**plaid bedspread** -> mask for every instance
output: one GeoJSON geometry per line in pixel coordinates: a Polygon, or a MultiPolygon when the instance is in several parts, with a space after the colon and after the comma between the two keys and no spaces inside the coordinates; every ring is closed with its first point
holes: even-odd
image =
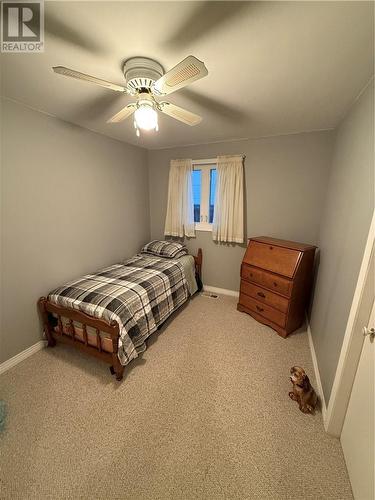
{"type": "Polygon", "coordinates": [[[177,260],[165,259],[147,255],[139,254],[121,264],[113,265],[94,274],[87,275],[56,289],[49,294],[48,299],[52,302],[63,307],[79,310],[91,316],[109,321],[116,320],[120,327],[120,335],[118,357],[124,366],[146,349],[145,340],[180,306],[189,298],[188,287],[182,266],[177,260]]]}

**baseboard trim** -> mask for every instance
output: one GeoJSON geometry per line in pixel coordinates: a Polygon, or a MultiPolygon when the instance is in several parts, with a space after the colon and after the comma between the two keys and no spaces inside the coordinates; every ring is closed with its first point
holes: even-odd
{"type": "Polygon", "coordinates": [[[37,352],[42,349],[46,346],[46,341],[41,340],[36,343],[13,357],[0,364],[0,374],[4,373],[11,368],[15,366],[24,360],[37,352]]]}
{"type": "Polygon", "coordinates": [[[226,289],[204,285],[203,288],[204,291],[207,292],[215,293],[220,295],[224,295],[236,297],[239,297],[239,293],[238,291],[226,289]]]}
{"type": "Polygon", "coordinates": [[[321,406],[323,421],[325,429],[326,429],[327,410],[320,374],[316,354],[313,341],[311,329],[310,324],[307,317],[306,318],[307,332],[308,336],[309,346],[311,354],[317,386],[316,389],[319,396],[321,402],[321,406]]]}

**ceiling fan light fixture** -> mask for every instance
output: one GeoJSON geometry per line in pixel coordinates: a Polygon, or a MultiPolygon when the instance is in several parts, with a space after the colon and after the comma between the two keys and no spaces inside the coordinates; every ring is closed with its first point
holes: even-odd
{"type": "Polygon", "coordinates": [[[203,62],[190,55],[165,74],[163,67],[157,62],[151,59],[143,57],[134,57],[127,60],[123,68],[126,83],[125,87],[63,66],[52,67],[55,73],[95,84],[102,87],[127,94],[136,98],[136,102],[129,103],[113,116],[107,120],[108,124],[120,123],[134,114],[134,124],[136,135],[140,138],[140,130],[158,132],[158,111],[190,126],[194,126],[201,122],[202,118],[194,113],[168,102],[159,102],[156,97],[172,93],[206,76],[208,72],[203,62]]]}
{"type": "Polygon", "coordinates": [[[136,128],[143,130],[158,130],[158,115],[152,104],[147,103],[143,103],[139,105],[134,114],[134,119],[136,128]]]}

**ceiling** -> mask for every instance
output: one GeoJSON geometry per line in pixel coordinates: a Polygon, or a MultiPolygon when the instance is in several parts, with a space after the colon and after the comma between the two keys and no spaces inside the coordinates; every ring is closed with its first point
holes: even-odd
{"type": "Polygon", "coordinates": [[[98,2],[45,2],[46,24],[45,50],[44,54],[2,54],[2,94],[39,110],[114,138],[151,149],[299,132],[334,128],[340,121],[352,102],[371,77],[374,70],[374,2],[109,2],[98,2]],[[204,121],[192,128],[162,114],[159,120],[160,132],[144,133],[137,139],[131,119],[118,124],[106,124],[106,120],[133,99],[128,96],[52,73],[51,66],[61,65],[123,85],[122,64],[127,58],[139,55],[156,59],[168,70],[190,53],[206,63],[209,73],[207,77],[169,96],[168,100],[201,115],[204,121]]]}

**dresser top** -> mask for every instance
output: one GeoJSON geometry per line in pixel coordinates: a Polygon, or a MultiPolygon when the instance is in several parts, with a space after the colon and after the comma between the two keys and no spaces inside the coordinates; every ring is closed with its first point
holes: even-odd
{"type": "Polygon", "coordinates": [[[278,246],[291,249],[296,250],[303,252],[309,250],[316,249],[317,247],[313,245],[304,244],[296,242],[285,240],[268,237],[264,236],[256,237],[249,238],[249,240],[267,244],[270,244],[274,246],[278,246]]]}

